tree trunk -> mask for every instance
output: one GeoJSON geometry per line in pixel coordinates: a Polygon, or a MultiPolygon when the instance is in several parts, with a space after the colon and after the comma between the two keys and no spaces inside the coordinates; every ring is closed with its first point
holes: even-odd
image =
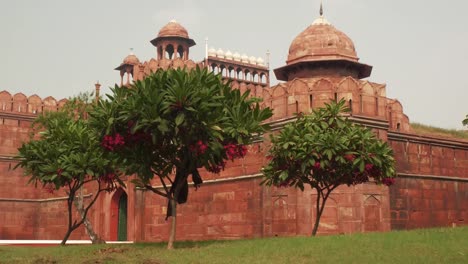
{"type": "Polygon", "coordinates": [[[171,222],[171,226],[169,239],[167,249],[172,249],[174,248],[174,244],[176,232],[176,214],[177,202],[174,197],[170,202],[172,211],[171,222]]]}
{"type": "Polygon", "coordinates": [[[68,199],[67,200],[68,221],[68,228],[66,233],[61,243],[61,244],[63,247],[70,236],[70,235],[73,230],[72,217],[72,205],[74,201],[74,197],[75,193],[70,190],[68,199]]]}
{"type": "Polygon", "coordinates": [[[81,190],[77,200],[73,201],[76,208],[80,215],[81,219],[83,219],[83,224],[85,227],[86,231],[92,242],[92,244],[101,244],[106,243],[105,241],[98,236],[95,232],[91,223],[84,214],[84,205],[82,189],[81,190]]]}
{"type": "Polygon", "coordinates": [[[326,195],[325,193],[324,195],[323,190],[318,190],[320,189],[316,188],[317,192],[316,209],[316,216],[314,225],[313,230],[311,236],[316,236],[316,234],[318,230],[319,224],[323,211],[324,210],[326,201],[329,196],[329,195],[334,188],[331,190],[327,191],[326,195]]]}
{"type": "Polygon", "coordinates": [[[62,240],[60,245],[63,246],[67,243],[66,242],[69,238],[73,230],[74,229],[68,228],[67,232],[64,237],[63,240],[62,240]]]}

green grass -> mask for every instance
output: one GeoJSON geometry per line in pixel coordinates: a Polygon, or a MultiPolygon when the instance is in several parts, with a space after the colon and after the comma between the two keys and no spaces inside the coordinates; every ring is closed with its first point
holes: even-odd
{"type": "Polygon", "coordinates": [[[148,264],[173,263],[239,263],[243,264],[258,263],[403,263],[468,263],[468,227],[439,229],[425,229],[409,231],[398,231],[386,233],[379,233],[327,236],[311,238],[307,237],[256,239],[248,240],[226,241],[182,242],[176,244],[177,250],[167,251],[164,243],[145,243],[130,245],[96,245],[37,247],[0,246],[0,263],[144,263],[148,264]]]}
{"type": "Polygon", "coordinates": [[[411,123],[410,126],[413,131],[418,134],[423,134],[437,136],[450,137],[454,138],[452,137],[463,139],[468,139],[468,133],[467,131],[452,129],[447,129],[435,127],[418,123],[411,123]]]}

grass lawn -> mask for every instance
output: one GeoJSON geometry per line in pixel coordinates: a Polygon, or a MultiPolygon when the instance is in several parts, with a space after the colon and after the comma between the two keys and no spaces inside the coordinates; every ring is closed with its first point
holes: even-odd
{"type": "Polygon", "coordinates": [[[379,233],[327,236],[313,238],[309,237],[275,238],[229,241],[182,242],[176,243],[177,250],[167,251],[164,243],[141,243],[130,245],[95,245],[35,247],[7,246],[0,246],[0,263],[144,263],[148,264],[173,263],[239,263],[243,264],[258,263],[403,263],[468,263],[468,227],[439,229],[425,229],[409,231],[398,231],[386,233],[379,233]]]}

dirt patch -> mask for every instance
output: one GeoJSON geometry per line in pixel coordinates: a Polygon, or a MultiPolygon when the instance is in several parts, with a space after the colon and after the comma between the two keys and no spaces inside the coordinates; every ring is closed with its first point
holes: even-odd
{"type": "Polygon", "coordinates": [[[160,261],[149,259],[147,259],[143,261],[142,264],[165,264],[164,262],[160,262],[160,261]]]}
{"type": "Polygon", "coordinates": [[[32,261],[33,264],[56,264],[59,262],[55,260],[50,257],[39,257],[41,258],[37,258],[32,261]]]}
{"type": "Polygon", "coordinates": [[[119,253],[123,253],[129,250],[128,248],[119,247],[115,248],[109,247],[111,248],[104,248],[99,250],[99,253],[102,254],[106,254],[119,253]]]}
{"type": "Polygon", "coordinates": [[[95,264],[108,263],[115,260],[116,259],[114,259],[110,257],[106,257],[102,259],[97,259],[87,260],[81,263],[84,264],[95,264]]]}

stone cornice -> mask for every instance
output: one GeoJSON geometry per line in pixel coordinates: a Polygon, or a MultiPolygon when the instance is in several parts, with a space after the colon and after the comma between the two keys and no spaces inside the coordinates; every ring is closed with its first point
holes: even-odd
{"type": "Polygon", "coordinates": [[[433,175],[426,175],[407,173],[397,173],[398,177],[405,178],[418,178],[422,179],[439,180],[453,181],[468,182],[468,178],[454,177],[449,176],[433,175]]]}
{"type": "Polygon", "coordinates": [[[35,120],[37,116],[37,114],[26,113],[12,112],[0,111],[0,118],[17,120],[24,121],[31,121],[31,122],[35,120]]]}
{"type": "MultiPolygon", "coordinates": [[[[388,130],[389,126],[389,124],[387,120],[357,115],[348,115],[348,119],[355,123],[362,125],[369,128],[374,128],[388,130]]],[[[289,117],[283,118],[268,122],[265,123],[269,125],[270,125],[272,131],[280,130],[282,127],[289,123],[294,122],[297,118],[294,116],[289,117]]]]}
{"type": "MultiPolygon", "coordinates": [[[[53,198],[35,199],[30,199],[12,198],[4,198],[0,197],[0,202],[20,202],[39,203],[47,202],[60,201],[66,200],[69,198],[67,197],[59,197],[53,198]]],[[[88,198],[92,197],[93,194],[91,193],[89,194],[83,195],[83,198],[88,198]]]]}
{"type": "Polygon", "coordinates": [[[392,131],[388,131],[388,141],[395,141],[415,143],[424,144],[434,146],[444,147],[457,149],[468,150],[468,142],[460,140],[454,139],[450,139],[433,137],[414,134],[400,132],[392,131]]]}
{"type": "Polygon", "coordinates": [[[0,155],[0,162],[4,161],[9,162],[15,162],[19,160],[17,159],[16,159],[14,155],[0,155]]]}

